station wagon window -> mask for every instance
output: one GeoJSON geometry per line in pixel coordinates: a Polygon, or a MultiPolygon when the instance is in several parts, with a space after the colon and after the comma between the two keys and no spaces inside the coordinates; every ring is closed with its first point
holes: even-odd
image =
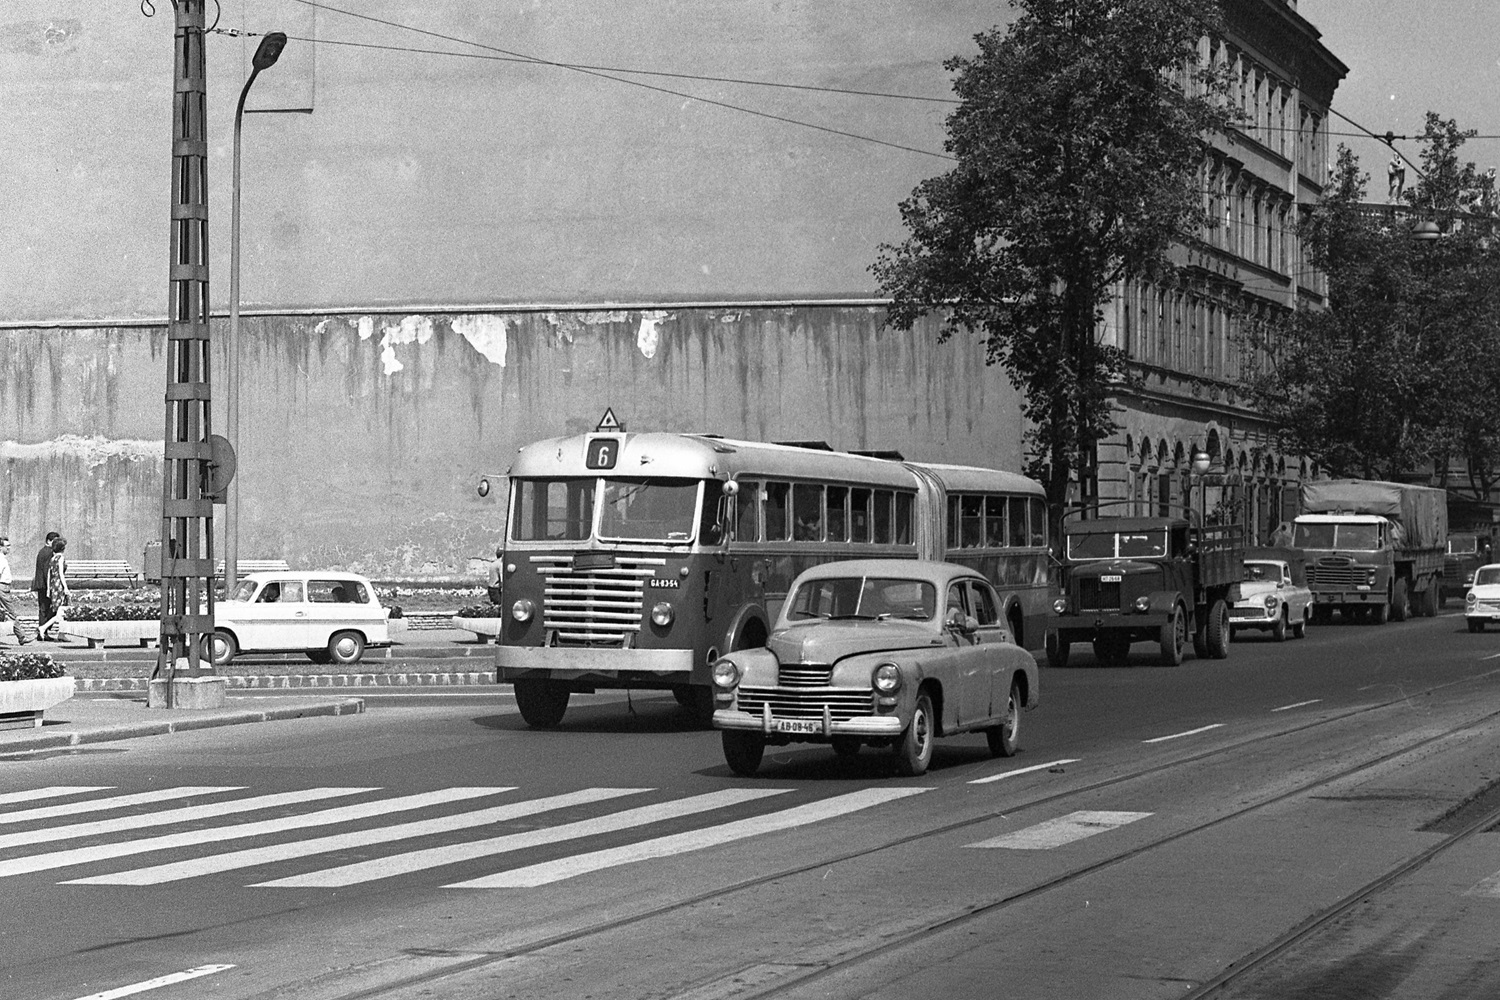
{"type": "Polygon", "coordinates": [[[790,484],[783,482],[767,482],[764,486],[762,497],[765,515],[764,523],[765,541],[782,541],[790,539],[790,484]]]}
{"type": "Polygon", "coordinates": [[[850,490],[850,512],[851,542],[866,543],[871,541],[871,509],[872,491],[868,489],[855,488],[850,490]]]}
{"type": "Polygon", "coordinates": [[[795,539],[799,541],[821,541],[824,536],[823,501],[823,486],[814,484],[798,483],[793,486],[792,493],[795,539]]]}
{"type": "Polygon", "coordinates": [[[256,598],[256,603],[301,603],[304,598],[303,582],[299,580],[274,580],[267,583],[256,598]]]}
{"type": "Polygon", "coordinates": [[[826,540],[832,542],[845,542],[849,540],[847,503],[849,491],[848,487],[831,485],[826,488],[826,508],[827,516],[826,540]]]}
{"type": "Polygon", "coordinates": [[[364,585],[358,581],[348,580],[313,579],[308,581],[307,592],[309,601],[313,603],[368,603],[368,597],[364,585]]]}
{"type": "Polygon", "coordinates": [[[574,541],[586,539],[590,533],[597,480],[593,478],[552,480],[514,480],[515,510],[512,520],[512,539],[518,541],[565,540],[574,541]]]}

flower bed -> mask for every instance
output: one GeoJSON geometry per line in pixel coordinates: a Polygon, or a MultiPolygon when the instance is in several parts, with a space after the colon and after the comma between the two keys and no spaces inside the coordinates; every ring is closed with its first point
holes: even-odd
{"type": "Polygon", "coordinates": [[[450,618],[454,627],[475,633],[476,641],[483,644],[490,638],[499,636],[503,623],[503,612],[498,606],[491,604],[465,606],[450,618]]]}
{"type": "Polygon", "coordinates": [[[76,689],[73,680],[65,675],[63,667],[48,653],[0,654],[0,728],[33,728],[41,726],[44,711],[71,697],[76,689]]]}

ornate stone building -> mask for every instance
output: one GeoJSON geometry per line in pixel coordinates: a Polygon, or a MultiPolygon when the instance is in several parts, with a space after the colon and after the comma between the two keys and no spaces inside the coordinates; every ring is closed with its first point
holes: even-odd
{"type": "Polygon", "coordinates": [[[1138,514],[1187,505],[1211,511],[1222,504],[1240,517],[1253,541],[1267,541],[1276,524],[1294,510],[1298,482],[1314,472],[1298,456],[1283,454],[1242,391],[1243,379],[1268,361],[1263,342],[1250,333],[1299,304],[1320,306],[1327,291],[1323,276],[1310,267],[1296,233],[1297,221],[1320,198],[1328,168],[1328,108],[1347,69],[1320,41],[1319,31],[1297,13],[1295,0],[1246,0],[1225,5],[1226,37],[1202,40],[1201,55],[1231,70],[1233,100],[1244,116],[1242,125],[1214,138],[1202,169],[1204,209],[1211,222],[1198,239],[1174,251],[1182,272],[1174,285],[1127,284],[1107,312],[1105,338],[1128,353],[1143,387],[1118,396],[1118,433],[1101,443],[1085,488],[1138,514]],[[1203,484],[1190,471],[1192,455],[1203,448],[1214,462],[1203,484]]]}

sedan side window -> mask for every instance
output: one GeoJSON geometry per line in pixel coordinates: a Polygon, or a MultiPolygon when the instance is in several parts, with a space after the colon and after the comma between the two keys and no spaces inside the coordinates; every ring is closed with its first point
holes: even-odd
{"type": "Polygon", "coordinates": [[[994,592],[987,584],[976,581],[970,583],[971,605],[973,609],[973,615],[981,627],[999,625],[1000,621],[997,600],[994,592]]]}
{"type": "Polygon", "coordinates": [[[970,613],[967,604],[967,596],[965,584],[955,583],[949,587],[944,621],[950,623],[955,620],[955,615],[961,617],[970,613]]]}

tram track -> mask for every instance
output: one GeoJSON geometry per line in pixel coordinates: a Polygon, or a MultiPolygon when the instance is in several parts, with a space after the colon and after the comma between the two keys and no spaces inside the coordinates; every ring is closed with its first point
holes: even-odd
{"type": "MultiPolygon", "coordinates": [[[[418,994],[424,988],[555,949],[577,945],[795,877],[941,837],[994,820],[1258,748],[1364,716],[1405,707],[1415,697],[1487,679],[1498,671],[1425,688],[1286,728],[1130,769],[1062,790],[1035,795],[950,822],[803,864],[791,865],[635,912],[577,927],[511,947],[476,953],[419,973],[343,992],[336,985],[350,970],[329,974],[321,985],[328,991],[306,991],[318,981],[299,983],[297,996],[316,996],[325,1000],[365,1000],[418,994]]],[[[784,956],[784,973],[765,983],[708,994],[745,1000],[783,996],[845,974],[998,912],[1034,900],[1103,871],[1256,812],[1346,780],[1500,718],[1499,710],[1411,738],[1340,768],[1243,803],[1227,811],[1017,891],[971,902],[959,913],[950,912],[885,933],[867,935],[872,941],[833,961],[799,964],[795,955],[784,956]]],[[[1500,819],[1498,809],[1414,857],[1405,860],[1267,944],[1227,965],[1224,972],[1184,995],[1190,998],[1206,997],[1295,946],[1365,898],[1500,819]]],[[[701,983],[667,996],[705,996],[701,983]]],[[[278,988],[252,998],[262,1000],[289,995],[278,988]]]]}

